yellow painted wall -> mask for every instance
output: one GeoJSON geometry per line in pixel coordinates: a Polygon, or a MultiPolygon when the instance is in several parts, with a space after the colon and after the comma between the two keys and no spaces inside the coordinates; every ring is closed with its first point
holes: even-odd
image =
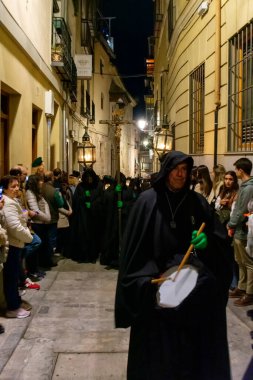
{"type": "Polygon", "coordinates": [[[52,8],[53,0],[20,0],[2,0],[3,3],[17,23],[40,54],[43,59],[49,64],[51,59],[51,48],[50,50],[51,42],[52,8]]]}
{"type": "MultiPolygon", "coordinates": [[[[216,18],[216,0],[211,0],[208,12],[202,18],[198,15],[197,10],[201,2],[193,0],[188,1],[178,0],[174,2],[176,6],[176,23],[170,43],[168,39],[167,9],[168,1],[164,0],[164,17],[161,26],[161,33],[155,44],[155,66],[154,91],[155,99],[159,99],[161,71],[168,67],[166,88],[163,93],[166,100],[166,108],[165,113],[169,115],[170,122],[175,124],[175,148],[189,153],[189,79],[190,73],[203,63],[205,63],[205,118],[204,125],[205,135],[204,158],[200,156],[195,156],[196,164],[203,163],[203,158],[210,166],[213,158],[214,148],[214,112],[216,107],[215,102],[215,48],[216,38],[215,34],[216,18]]],[[[221,105],[219,111],[218,154],[218,162],[226,164],[230,168],[235,159],[234,155],[227,155],[227,132],[228,72],[228,40],[253,18],[253,0],[221,0],[221,82],[220,93],[221,105]]]]}

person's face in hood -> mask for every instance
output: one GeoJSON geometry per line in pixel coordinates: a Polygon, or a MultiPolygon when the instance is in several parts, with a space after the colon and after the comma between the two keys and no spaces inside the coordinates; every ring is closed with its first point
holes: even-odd
{"type": "Polygon", "coordinates": [[[181,162],[183,163],[177,164],[175,168],[170,171],[166,179],[167,184],[170,190],[174,191],[178,191],[182,189],[185,185],[188,177],[188,164],[185,162],[181,162]]]}

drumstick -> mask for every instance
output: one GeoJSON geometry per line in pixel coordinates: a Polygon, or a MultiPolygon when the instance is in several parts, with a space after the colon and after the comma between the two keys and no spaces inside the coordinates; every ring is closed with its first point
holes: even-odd
{"type": "MultiPolygon", "coordinates": [[[[163,277],[156,279],[151,280],[151,283],[154,284],[158,283],[163,282],[169,279],[172,279],[172,281],[175,281],[180,271],[185,264],[189,257],[192,250],[193,250],[194,246],[195,245],[191,244],[188,249],[181,262],[176,273],[174,278],[173,279],[169,277],[163,277]]],[[[197,233],[197,236],[202,232],[205,226],[205,223],[202,223],[197,233]]]]}
{"type": "MultiPolygon", "coordinates": [[[[179,266],[175,276],[173,280],[174,281],[175,281],[180,271],[185,264],[189,257],[194,247],[194,246],[195,245],[191,244],[188,249],[181,262],[179,266]]],[[[198,231],[196,236],[198,236],[203,230],[205,226],[205,223],[202,223],[198,231]]]]}

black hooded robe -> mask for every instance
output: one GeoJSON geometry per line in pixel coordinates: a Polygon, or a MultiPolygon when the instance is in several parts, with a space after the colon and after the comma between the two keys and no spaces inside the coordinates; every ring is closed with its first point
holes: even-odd
{"type": "MultiPolygon", "coordinates": [[[[104,191],[103,202],[103,215],[104,219],[103,230],[103,241],[102,243],[100,261],[101,265],[105,265],[110,266],[117,268],[118,264],[120,251],[119,232],[119,215],[117,205],[118,195],[115,191],[115,186],[110,186],[112,187],[104,191]]],[[[135,201],[134,193],[132,189],[128,188],[125,183],[125,175],[121,174],[121,178],[124,178],[124,181],[122,181],[122,186],[121,199],[123,203],[123,207],[121,209],[121,236],[123,235],[131,209],[135,201]]]]}
{"type": "Polygon", "coordinates": [[[72,204],[73,211],[71,223],[71,258],[76,261],[86,263],[90,262],[95,263],[99,256],[101,247],[102,221],[102,184],[95,172],[91,169],[86,169],[82,177],[82,181],[77,186],[73,198],[73,206],[72,204]],[[92,176],[93,180],[90,184],[86,180],[86,176],[92,176]],[[87,209],[86,202],[90,202],[90,208],[87,209]],[[88,190],[91,195],[85,195],[88,190]]]}
{"type": "Polygon", "coordinates": [[[127,375],[127,380],[230,380],[230,371],[226,323],[226,306],[232,275],[231,262],[225,230],[206,201],[201,195],[186,188],[176,193],[169,191],[164,184],[167,173],[179,163],[187,160],[190,173],[193,162],[191,158],[180,152],[172,152],[164,159],[162,167],[153,184],[153,188],[142,193],[136,202],[130,215],[123,241],[115,304],[115,317],[116,327],[131,327],[127,375]],[[183,307],[177,310],[158,307],[156,300],[157,285],[151,284],[151,279],[160,275],[169,267],[175,256],[186,252],[190,244],[192,231],[198,229],[202,222],[206,223],[205,231],[208,241],[207,249],[197,252],[199,260],[210,270],[211,281],[208,288],[202,288],[193,296],[189,295],[183,307]],[[176,228],[170,227],[171,213],[168,203],[168,198],[174,210],[184,196],[185,198],[175,215],[176,228]]]}

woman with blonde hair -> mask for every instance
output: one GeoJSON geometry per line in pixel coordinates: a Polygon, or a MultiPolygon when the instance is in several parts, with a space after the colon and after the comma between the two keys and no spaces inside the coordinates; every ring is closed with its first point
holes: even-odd
{"type": "Polygon", "coordinates": [[[208,202],[214,206],[217,198],[224,183],[224,178],[226,171],[225,167],[223,165],[219,164],[215,166],[214,165],[212,175],[213,173],[213,181],[212,179],[213,184],[212,189],[208,197],[208,202]]]}

